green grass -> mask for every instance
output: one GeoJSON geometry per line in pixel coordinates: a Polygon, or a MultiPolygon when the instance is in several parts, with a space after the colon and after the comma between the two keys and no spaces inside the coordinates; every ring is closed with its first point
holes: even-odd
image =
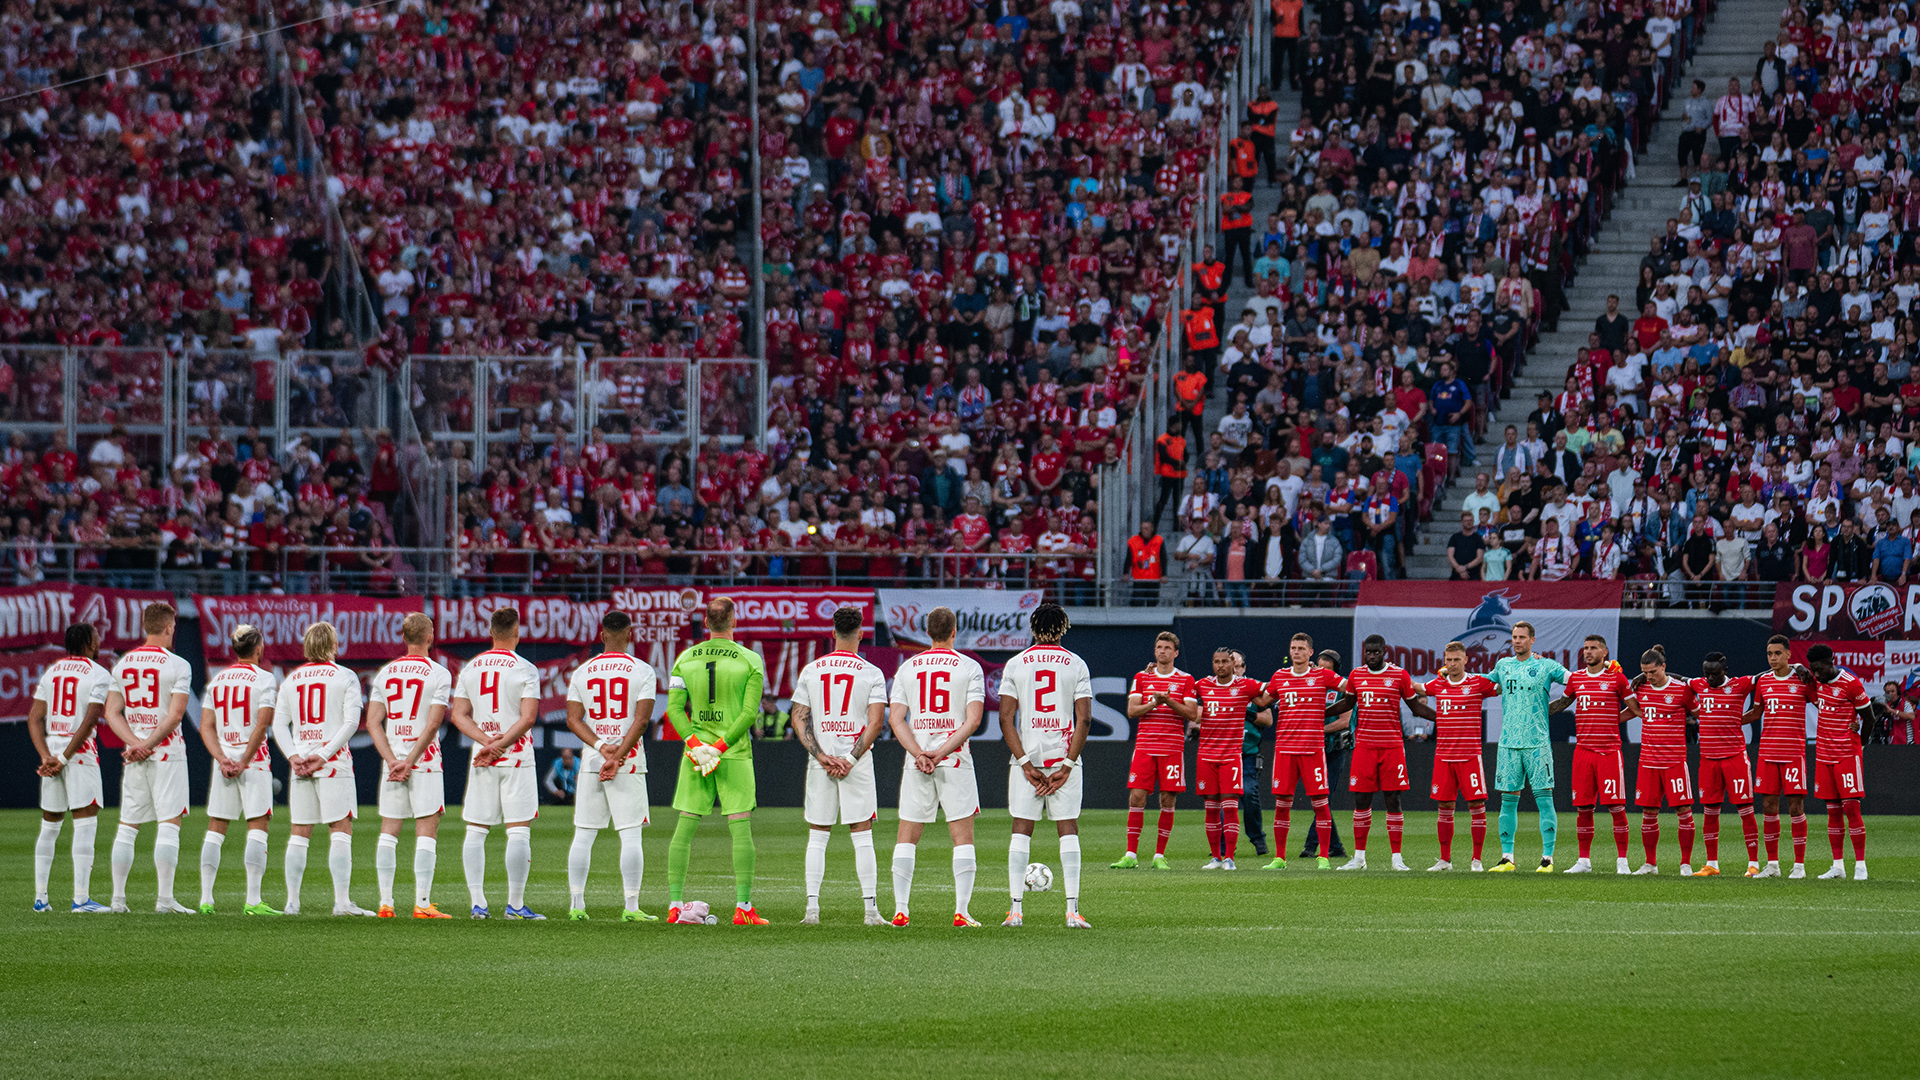
{"type": "MultiPolygon", "coordinates": [[[[1061,891],[1029,898],[1027,928],[1002,931],[1006,814],[990,811],[979,824],[978,931],[951,929],[948,841],[938,825],[922,844],[911,928],[864,928],[845,834],[832,841],[822,927],[801,928],[803,827],[794,809],[759,814],[759,905],[772,927],[621,925],[616,840],[602,835],[590,889],[591,923],[565,922],[569,812],[549,809],[536,825],[530,903],[554,919],[546,924],[243,918],[239,838],[227,842],[215,917],[35,915],[29,910],[34,813],[0,811],[0,984],[6,989],[0,1075],[37,1077],[662,1075],[675,1077],[1012,1076],[1219,1079],[1286,1072],[1312,1078],[1914,1076],[1913,1007],[1920,978],[1920,818],[1870,818],[1872,882],[1744,881],[1737,824],[1728,816],[1728,878],[1575,876],[1419,873],[1436,856],[1432,814],[1408,815],[1408,874],[1386,871],[1384,830],[1375,830],[1374,868],[1363,874],[1320,872],[1296,859],[1286,872],[1206,873],[1199,815],[1182,813],[1174,838],[1175,872],[1107,871],[1124,838],[1121,812],[1088,813],[1083,906],[1094,932],[1065,931],[1061,891]]],[[[707,822],[695,849],[689,895],[728,911],[732,890],[725,829],[707,822]]],[[[444,827],[435,897],[449,910],[465,911],[457,810],[444,827]]],[[[667,829],[648,829],[645,907],[664,914],[667,829]]],[[[178,898],[198,901],[198,812],[183,831],[178,898]]],[[[316,844],[305,881],[305,909],[326,912],[330,890],[324,844],[316,844]]],[[[356,900],[374,903],[372,816],[357,836],[356,900]]],[[[146,831],[129,891],[135,911],[152,910],[151,830],[146,831]]],[[[878,829],[882,907],[890,914],[891,812],[878,829]]],[[[106,900],[112,813],[100,829],[94,895],[106,900]]],[[[282,812],[265,885],[269,903],[281,902],[282,812]]],[[[71,877],[63,833],[51,894],[63,906],[71,877]]],[[[1824,820],[1815,818],[1809,858],[1815,873],[1827,866],[1824,820]]],[[[498,840],[491,849],[490,899],[505,905],[498,840]]],[[[410,895],[411,840],[403,836],[397,892],[410,895]]],[[[1051,828],[1042,824],[1034,855],[1058,866],[1051,828]]],[[[1521,860],[1538,848],[1531,815],[1522,822],[1521,860]]],[[[1572,814],[1563,814],[1562,867],[1573,855],[1572,814]]],[[[1662,861],[1678,863],[1668,815],[1662,861]]],[[[1598,849],[1611,869],[1611,837],[1603,822],[1598,849]]]]}

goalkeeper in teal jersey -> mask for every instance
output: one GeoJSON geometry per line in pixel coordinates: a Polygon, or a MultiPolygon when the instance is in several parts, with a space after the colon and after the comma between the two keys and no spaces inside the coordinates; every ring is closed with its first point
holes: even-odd
{"type": "Polygon", "coordinates": [[[1557,816],[1553,801],[1555,784],[1547,718],[1551,685],[1565,685],[1570,674],[1559,662],[1532,654],[1535,635],[1532,624],[1522,621],[1512,624],[1512,655],[1498,660],[1490,676],[1500,691],[1502,700],[1501,732],[1498,745],[1495,784],[1502,797],[1498,825],[1503,857],[1490,871],[1513,872],[1520,791],[1531,787],[1538,812],[1544,854],[1536,872],[1552,872],[1557,832],[1557,816]]]}
{"type": "Polygon", "coordinates": [[[754,912],[751,899],[756,853],[750,820],[757,801],[749,731],[758,714],[766,670],[759,654],[733,641],[734,604],[722,596],[711,601],[704,612],[708,639],[681,652],[670,673],[667,718],[683,736],[687,749],[681,760],[673,807],[680,813],[668,853],[669,922],[679,921],[693,837],[701,818],[718,803],[731,835],[736,892],[735,925],[767,925],[767,921],[754,912]]]}

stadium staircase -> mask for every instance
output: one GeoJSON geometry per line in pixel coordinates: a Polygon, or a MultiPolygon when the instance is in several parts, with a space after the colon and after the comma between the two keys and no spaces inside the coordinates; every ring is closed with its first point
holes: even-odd
{"type": "Polygon", "coordinates": [[[1448,537],[1457,531],[1464,497],[1472,492],[1477,469],[1490,471],[1506,425],[1513,424],[1523,432],[1540,390],[1560,392],[1577,349],[1584,346],[1610,292],[1622,295],[1622,310],[1630,320],[1641,258],[1647,253],[1649,238],[1664,232],[1666,221],[1678,211],[1683,190],[1675,186],[1682,176],[1677,164],[1677,144],[1684,113],[1682,104],[1694,78],[1705,80],[1709,99],[1724,93],[1728,77],[1751,78],[1764,44],[1778,33],[1779,6],[1760,0],[1721,0],[1693,59],[1650,136],[1646,153],[1635,161],[1635,176],[1628,180],[1566,295],[1571,308],[1563,312],[1555,332],[1542,331],[1509,395],[1497,404],[1477,447],[1479,467],[1461,467],[1427,523],[1423,524],[1409,562],[1408,577],[1430,579],[1450,576],[1445,554],[1448,537]]]}

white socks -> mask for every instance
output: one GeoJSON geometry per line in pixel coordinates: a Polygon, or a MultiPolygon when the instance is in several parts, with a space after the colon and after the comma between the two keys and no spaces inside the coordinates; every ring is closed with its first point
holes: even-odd
{"type": "Polygon", "coordinates": [[[486,843],[490,830],[483,826],[467,825],[463,848],[463,858],[464,872],[470,895],[470,902],[474,907],[487,908],[485,893],[486,843]]]}
{"type": "Polygon", "coordinates": [[[1022,910],[1025,868],[1030,860],[1031,835],[1011,834],[1007,864],[1012,913],[1019,914],[1022,910]]]}
{"type": "Polygon", "coordinates": [[[1082,858],[1078,834],[1060,836],[1059,842],[1066,902],[1066,911],[1071,914],[1077,911],[1077,901],[1080,883],[1082,858]]]}
{"type": "Polygon", "coordinates": [[[586,883],[590,872],[592,849],[599,830],[576,827],[569,851],[567,864],[570,895],[570,908],[584,909],[586,883]]]}
{"type": "Polygon", "coordinates": [[[414,858],[415,902],[416,908],[432,905],[431,895],[437,860],[437,839],[433,837],[421,837],[416,835],[414,858]]]}
{"type": "Polygon", "coordinates": [[[351,834],[343,832],[330,832],[328,863],[334,891],[334,907],[339,908],[351,903],[349,895],[353,869],[352,840],[351,834]]]}
{"type": "Polygon", "coordinates": [[[645,865],[643,842],[643,826],[635,825],[618,831],[620,842],[620,865],[623,888],[624,910],[638,910],[645,865]]]}
{"type": "Polygon", "coordinates": [[[162,822],[157,827],[157,834],[154,852],[154,861],[158,882],[157,896],[160,902],[173,901],[173,890],[179,855],[179,839],[180,827],[178,823],[162,822]]]}
{"type": "Polygon", "coordinates": [[[509,908],[525,907],[525,891],[531,868],[530,826],[517,826],[507,828],[505,860],[508,881],[507,894],[509,908]]]}
{"type": "Polygon", "coordinates": [[[75,818],[73,824],[72,849],[75,903],[82,902],[90,898],[90,886],[95,854],[95,844],[98,822],[97,817],[91,816],[84,818],[75,818]]]}
{"type": "Polygon", "coordinates": [[[135,847],[139,831],[137,826],[120,824],[117,829],[111,852],[112,898],[114,902],[124,904],[126,896],[126,884],[135,856],[135,847]]]}
{"type": "Polygon", "coordinates": [[[393,891],[397,868],[398,835],[382,831],[377,837],[375,857],[375,866],[380,906],[387,907],[393,906],[393,891]]]}
{"type": "Polygon", "coordinates": [[[917,845],[909,843],[896,843],[892,857],[892,878],[896,913],[905,913],[909,912],[909,901],[917,856],[917,845]]]}
{"type": "Polygon", "coordinates": [[[201,890],[200,902],[204,905],[212,903],[214,899],[214,883],[220,866],[225,834],[209,829],[204,835],[199,861],[201,890]]]}
{"type": "Polygon", "coordinates": [[[877,889],[877,862],[872,831],[868,829],[850,834],[854,850],[856,874],[865,906],[869,909],[876,907],[877,889]]]}
{"type": "Polygon", "coordinates": [[[285,851],[283,870],[287,895],[285,910],[290,913],[297,912],[300,907],[301,887],[307,862],[310,837],[294,835],[289,837],[285,851]]]}
{"type": "Polygon", "coordinates": [[[825,856],[830,834],[827,830],[809,829],[807,846],[804,857],[804,866],[806,905],[809,910],[817,909],[819,894],[825,871],[825,856]]]}
{"type": "Polygon", "coordinates": [[[47,901],[50,875],[56,851],[57,840],[63,827],[64,819],[48,821],[43,818],[36,841],[34,856],[34,881],[36,902],[47,901]]]}
{"type": "Polygon", "coordinates": [[[268,862],[268,832],[264,829],[247,831],[243,862],[246,879],[246,905],[262,904],[262,885],[268,862]]]}
{"type": "Polygon", "coordinates": [[[956,845],[952,852],[952,863],[956,894],[955,907],[956,914],[968,914],[977,868],[975,849],[972,844],[956,845]]]}

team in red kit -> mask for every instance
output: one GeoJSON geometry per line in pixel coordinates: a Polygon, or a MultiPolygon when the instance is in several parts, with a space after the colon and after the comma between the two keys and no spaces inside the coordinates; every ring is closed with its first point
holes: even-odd
{"type": "MultiPolygon", "coordinates": [[[[1833,864],[1821,879],[1845,878],[1844,848],[1852,844],[1855,880],[1866,880],[1863,764],[1859,737],[1870,714],[1869,692],[1859,678],[1839,667],[1829,646],[1813,645],[1804,665],[1793,663],[1786,637],[1770,639],[1767,670],[1753,676],[1730,674],[1724,653],[1707,653],[1697,678],[1671,674],[1663,646],[1645,651],[1632,678],[1613,659],[1601,635],[1587,635],[1580,660],[1548,712],[1574,711],[1571,797],[1577,813],[1578,859],[1566,874],[1591,873],[1597,813],[1611,816],[1618,875],[1658,875],[1662,808],[1674,811],[1680,876],[1720,876],[1720,817],[1728,806],[1739,816],[1749,878],[1779,877],[1779,813],[1783,797],[1792,823],[1793,859],[1788,878],[1805,878],[1805,798],[1810,792],[1826,804],[1833,864]],[[1629,858],[1628,800],[1641,811],[1642,863],[1634,869],[1629,858]],[[1640,752],[1629,787],[1621,726],[1638,721],[1640,752]],[[1816,709],[1814,759],[1808,769],[1806,714],[1816,709]],[[1759,724],[1757,771],[1748,751],[1747,726],[1759,724]],[[1689,762],[1689,731],[1698,742],[1698,780],[1689,762]],[[1696,841],[1706,857],[1695,866],[1696,841]]],[[[1421,683],[1387,660],[1388,643],[1378,634],[1362,641],[1362,665],[1342,676],[1327,663],[1315,664],[1311,636],[1297,633],[1289,642],[1289,662],[1262,684],[1236,671],[1237,652],[1223,647],[1214,653],[1212,677],[1198,680],[1177,668],[1179,638],[1164,631],[1155,640],[1155,663],[1134,677],[1127,706],[1137,732],[1129,779],[1128,851],[1112,868],[1135,868],[1147,793],[1159,791],[1160,815],[1153,865],[1164,870],[1177,793],[1185,790],[1182,740],[1197,735],[1197,788],[1203,798],[1209,858],[1203,869],[1233,869],[1243,777],[1241,742],[1249,708],[1273,710],[1274,858],[1264,869],[1283,869],[1293,798],[1304,787],[1324,853],[1333,833],[1325,739],[1334,718],[1352,715],[1354,746],[1347,786],[1353,795],[1354,854],[1341,870],[1365,870],[1375,792],[1383,795],[1393,870],[1411,870],[1403,859],[1403,794],[1410,788],[1402,712],[1430,722],[1435,748],[1430,793],[1437,810],[1438,859],[1429,870],[1452,871],[1456,805],[1464,801],[1470,818],[1471,870],[1481,871],[1486,832],[1485,703],[1502,691],[1495,681],[1467,670],[1467,647],[1456,641],[1445,646],[1440,674],[1421,683]]]]}

